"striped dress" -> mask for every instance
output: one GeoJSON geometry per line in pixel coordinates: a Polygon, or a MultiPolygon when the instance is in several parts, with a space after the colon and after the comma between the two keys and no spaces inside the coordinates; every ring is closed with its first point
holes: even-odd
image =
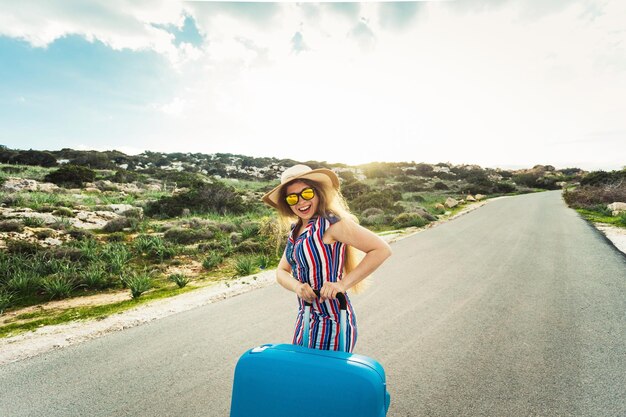
{"type": "MultiPolygon", "coordinates": [[[[345,244],[338,242],[326,245],[323,241],[323,236],[328,227],[340,220],[337,216],[325,217],[320,216],[311,218],[301,236],[294,236],[296,232],[294,225],[289,236],[286,248],[286,258],[291,266],[293,276],[300,282],[307,283],[314,289],[320,289],[325,281],[335,282],[342,279],[344,271],[345,251],[345,244]]],[[[309,347],[324,350],[339,350],[339,302],[335,300],[328,300],[321,302],[317,299],[312,303],[309,340],[309,347]]],[[[357,338],[356,316],[350,301],[346,294],[347,302],[347,318],[346,351],[352,352],[357,338]]],[[[303,341],[303,329],[304,301],[298,297],[299,308],[296,320],[293,344],[302,345],[303,341]]]]}

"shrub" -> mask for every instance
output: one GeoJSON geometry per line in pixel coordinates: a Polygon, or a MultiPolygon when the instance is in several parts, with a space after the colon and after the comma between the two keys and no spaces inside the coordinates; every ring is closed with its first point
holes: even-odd
{"type": "Polygon", "coordinates": [[[499,193],[504,194],[513,193],[518,190],[517,189],[515,185],[515,184],[508,182],[497,182],[491,190],[495,193],[499,193]]]}
{"type": "Polygon", "coordinates": [[[0,288],[0,315],[8,308],[10,307],[14,298],[14,293],[11,292],[3,288],[0,288]]]}
{"type": "Polygon", "coordinates": [[[7,247],[7,252],[11,254],[34,254],[38,252],[41,248],[38,244],[23,240],[11,239],[7,239],[6,243],[7,247]]]}
{"type": "Polygon", "coordinates": [[[54,230],[45,228],[47,229],[45,229],[39,230],[35,232],[35,236],[36,236],[38,240],[44,240],[48,238],[50,238],[54,236],[56,232],[54,230]]]}
{"type": "Polygon", "coordinates": [[[0,221],[0,232],[21,232],[24,230],[24,226],[21,222],[13,220],[6,220],[4,221],[0,221]]]}
{"type": "Polygon", "coordinates": [[[103,264],[99,262],[91,264],[79,274],[80,280],[87,288],[94,289],[103,289],[108,287],[112,283],[109,279],[108,275],[103,264]]]}
{"type": "Polygon", "coordinates": [[[190,281],[188,277],[182,274],[172,274],[169,278],[169,280],[173,282],[180,288],[182,288],[186,286],[189,281],[190,281]]]}
{"type": "Polygon", "coordinates": [[[143,218],[143,211],[140,207],[136,207],[127,210],[121,213],[121,215],[127,218],[132,219],[137,219],[139,220],[143,218]]]}
{"type": "Polygon", "coordinates": [[[60,218],[56,218],[54,222],[50,227],[56,230],[70,230],[72,227],[72,222],[66,217],[62,217],[60,218]]]}
{"type": "Polygon", "coordinates": [[[94,234],[92,231],[81,229],[72,229],[67,231],[67,234],[71,236],[74,239],[78,241],[86,241],[93,240],[94,234]]]}
{"type": "Polygon", "coordinates": [[[145,175],[140,174],[134,171],[122,170],[118,170],[111,178],[112,181],[119,183],[130,183],[138,181],[141,182],[146,178],[145,175]]]}
{"type": "Polygon", "coordinates": [[[585,186],[579,187],[572,191],[568,190],[564,192],[563,197],[567,204],[575,208],[592,209],[597,209],[597,206],[605,206],[608,204],[615,202],[622,202],[626,201],[626,184],[622,184],[618,186],[585,186]]]}
{"type": "Polygon", "coordinates": [[[10,291],[12,290],[19,294],[26,295],[30,294],[36,290],[39,286],[40,282],[40,278],[31,270],[20,270],[22,269],[13,271],[11,278],[7,281],[6,285],[10,291]]]}
{"type": "Polygon", "coordinates": [[[245,240],[237,245],[236,250],[239,252],[252,253],[261,252],[263,248],[261,244],[261,243],[251,240],[245,240]]]}
{"type": "Polygon", "coordinates": [[[131,225],[131,220],[125,217],[119,217],[114,219],[113,219],[106,223],[106,224],[102,229],[104,232],[109,233],[122,232],[125,228],[129,228],[131,225]]]}
{"type": "Polygon", "coordinates": [[[583,186],[602,186],[616,184],[620,183],[626,179],[626,170],[619,171],[615,171],[607,172],[601,170],[597,171],[591,172],[584,177],[579,183],[583,186]]]}
{"type": "Polygon", "coordinates": [[[68,246],[58,246],[60,247],[55,247],[48,250],[49,256],[53,259],[62,259],[67,261],[76,262],[80,262],[84,256],[83,251],[79,248],[68,246]]]}
{"type": "Polygon", "coordinates": [[[167,242],[160,236],[148,235],[139,235],[134,242],[134,248],[141,254],[153,259],[157,259],[162,262],[166,259],[172,258],[177,254],[177,250],[171,243],[167,242]]]}
{"type": "Polygon", "coordinates": [[[132,273],[127,277],[122,280],[129,289],[130,289],[132,298],[135,299],[139,298],[142,294],[151,289],[152,285],[152,278],[149,273],[145,272],[141,273],[132,273]]]}
{"type": "Polygon", "coordinates": [[[203,260],[202,265],[204,269],[209,270],[213,269],[223,262],[224,259],[222,255],[216,252],[210,254],[203,260]]]}
{"type": "Polygon", "coordinates": [[[75,187],[77,188],[82,187],[85,182],[92,182],[95,180],[96,172],[91,169],[81,166],[68,164],[63,166],[57,170],[50,173],[45,176],[45,181],[54,183],[59,186],[70,188],[75,187]]]}
{"type": "Polygon", "coordinates": [[[373,208],[369,208],[363,211],[361,214],[363,217],[367,217],[372,216],[385,214],[383,213],[385,212],[381,209],[376,207],[371,207],[373,208]]]}
{"type": "Polygon", "coordinates": [[[109,234],[106,238],[107,242],[124,242],[126,239],[126,234],[122,232],[114,232],[109,234]]]}
{"type": "Polygon", "coordinates": [[[254,259],[250,256],[242,256],[237,259],[235,265],[236,274],[239,276],[247,276],[252,274],[255,270],[255,264],[254,259]]]}
{"type": "Polygon", "coordinates": [[[216,182],[214,183],[204,183],[184,193],[168,197],[164,197],[157,201],[148,203],[146,210],[146,215],[153,216],[175,217],[181,215],[184,209],[188,209],[193,212],[198,213],[215,213],[223,215],[229,213],[245,213],[246,207],[242,198],[235,189],[222,183],[216,182]]]}
{"type": "Polygon", "coordinates": [[[167,230],[164,234],[164,238],[169,241],[180,244],[190,244],[195,243],[199,241],[211,239],[214,235],[213,231],[207,230],[188,229],[180,228],[174,228],[167,230]]]}
{"type": "Polygon", "coordinates": [[[248,222],[241,225],[241,238],[244,240],[256,237],[259,233],[260,229],[260,224],[256,222],[248,222]]]}
{"type": "Polygon", "coordinates": [[[393,218],[392,224],[396,227],[402,228],[407,227],[422,227],[429,222],[417,213],[403,213],[393,218]]]}
{"type": "Polygon", "coordinates": [[[75,216],[74,212],[70,209],[66,207],[59,207],[52,212],[52,214],[56,216],[69,217],[75,217],[75,216]]]}
{"type": "Polygon", "coordinates": [[[363,226],[374,226],[379,227],[387,225],[391,223],[392,217],[389,215],[383,213],[379,214],[375,214],[368,216],[361,216],[360,221],[363,226]]]}
{"type": "Polygon", "coordinates": [[[445,183],[438,181],[440,182],[435,182],[435,183],[432,188],[435,190],[449,190],[449,185],[448,187],[445,183]]]}
{"type": "Polygon", "coordinates": [[[101,251],[101,258],[111,273],[116,274],[121,274],[125,269],[129,260],[132,258],[132,255],[124,243],[109,243],[104,245],[101,251]]]}
{"type": "Polygon", "coordinates": [[[261,270],[266,269],[269,265],[270,264],[270,260],[269,256],[265,255],[266,254],[262,254],[257,257],[257,264],[261,270]]]}
{"type": "Polygon", "coordinates": [[[51,299],[57,299],[66,298],[70,296],[72,292],[76,287],[76,285],[73,278],[63,275],[51,275],[42,280],[41,285],[43,291],[50,296],[51,299]]]}
{"type": "Polygon", "coordinates": [[[57,165],[57,161],[55,157],[49,152],[41,151],[29,150],[27,151],[18,151],[18,153],[11,158],[10,162],[15,164],[28,165],[40,166],[45,167],[53,167],[57,165]]]}
{"type": "Polygon", "coordinates": [[[401,195],[399,192],[390,190],[383,190],[381,191],[373,191],[360,196],[351,202],[350,206],[357,212],[362,212],[369,208],[379,208],[386,211],[393,211],[397,209],[394,207],[394,203],[401,200],[401,195]]]}
{"type": "Polygon", "coordinates": [[[20,220],[22,220],[22,224],[27,227],[31,227],[35,228],[44,226],[45,225],[45,221],[41,218],[37,217],[25,217],[20,220]]]}

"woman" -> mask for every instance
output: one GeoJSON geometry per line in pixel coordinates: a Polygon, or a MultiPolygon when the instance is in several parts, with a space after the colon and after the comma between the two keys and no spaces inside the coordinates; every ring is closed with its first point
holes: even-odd
{"type": "MultiPolygon", "coordinates": [[[[291,228],[285,251],[278,266],[276,275],[278,283],[285,288],[296,293],[298,297],[299,307],[293,340],[293,344],[302,345],[304,301],[312,303],[310,328],[309,347],[326,350],[339,350],[339,304],[336,298],[337,293],[357,289],[364,279],[382,264],[391,254],[389,245],[372,232],[359,225],[350,213],[344,200],[339,193],[339,180],[335,173],[328,169],[313,169],[304,165],[296,165],[284,171],[279,185],[263,197],[264,202],[277,209],[282,221],[297,220],[291,228]],[[355,248],[365,253],[363,259],[357,263],[355,248]],[[319,300],[313,290],[320,290],[319,300]]],[[[346,293],[348,303],[347,314],[346,351],[352,352],[357,338],[356,316],[346,293]]]]}

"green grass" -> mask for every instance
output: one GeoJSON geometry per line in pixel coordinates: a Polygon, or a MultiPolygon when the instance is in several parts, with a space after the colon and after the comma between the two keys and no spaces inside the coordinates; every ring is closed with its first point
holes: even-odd
{"type": "Polygon", "coordinates": [[[22,170],[20,172],[12,173],[2,173],[7,177],[12,177],[26,179],[31,179],[39,181],[43,181],[45,176],[49,173],[58,168],[47,168],[36,166],[19,165],[19,166],[7,164],[0,164],[0,168],[5,166],[12,167],[18,167],[22,170]]]}
{"type": "Polygon", "coordinates": [[[613,225],[613,226],[626,228],[626,215],[622,214],[621,216],[609,216],[603,213],[591,210],[583,209],[576,209],[577,212],[584,218],[589,221],[596,223],[603,223],[613,225]]]}
{"type": "Polygon", "coordinates": [[[39,327],[66,323],[70,321],[92,319],[102,319],[113,314],[119,313],[153,300],[166,298],[192,291],[195,287],[187,286],[183,288],[173,287],[166,287],[154,290],[141,296],[141,298],[128,300],[100,306],[90,306],[71,308],[61,312],[49,311],[41,311],[19,315],[17,319],[23,320],[32,318],[34,320],[24,323],[11,323],[0,327],[0,338],[12,336],[28,331],[35,330],[39,327]]]}

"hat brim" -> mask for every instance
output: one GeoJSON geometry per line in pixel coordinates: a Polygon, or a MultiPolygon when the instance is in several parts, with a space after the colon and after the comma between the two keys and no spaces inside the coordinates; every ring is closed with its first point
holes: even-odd
{"type": "Polygon", "coordinates": [[[290,178],[285,183],[281,183],[262,197],[262,201],[275,208],[279,208],[279,200],[282,187],[283,187],[290,183],[300,179],[309,179],[335,189],[338,190],[340,185],[339,178],[332,170],[324,168],[318,168],[290,178]]]}

